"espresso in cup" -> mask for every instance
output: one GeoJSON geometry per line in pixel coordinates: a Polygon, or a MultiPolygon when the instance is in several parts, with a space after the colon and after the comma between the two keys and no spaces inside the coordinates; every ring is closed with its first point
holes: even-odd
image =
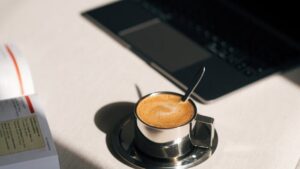
{"type": "Polygon", "coordinates": [[[136,109],[136,113],[140,120],[146,124],[153,127],[160,128],[164,128],[166,129],[171,128],[175,128],[186,124],[190,122],[194,117],[196,112],[193,104],[189,101],[181,101],[181,96],[169,93],[162,93],[160,94],[152,95],[147,97],[140,101],[136,109]]]}
{"type": "Polygon", "coordinates": [[[156,92],[146,95],[137,102],[134,113],[136,122],[134,144],[138,151],[143,153],[151,157],[164,159],[174,161],[174,160],[184,156],[193,150],[195,147],[208,148],[212,145],[210,140],[209,145],[202,141],[202,134],[198,129],[205,124],[206,125],[210,125],[211,138],[213,139],[214,133],[213,120],[207,121],[208,118],[197,114],[197,109],[193,101],[190,99],[186,101],[181,101],[182,95],[177,93],[164,91],[160,92],[156,92]]]}

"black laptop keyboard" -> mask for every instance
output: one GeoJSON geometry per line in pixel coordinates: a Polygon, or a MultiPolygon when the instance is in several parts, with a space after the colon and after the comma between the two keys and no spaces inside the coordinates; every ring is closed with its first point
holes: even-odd
{"type": "Polygon", "coordinates": [[[268,37],[266,38],[260,36],[267,36],[263,30],[259,29],[248,22],[243,23],[239,22],[245,20],[236,17],[240,17],[233,13],[225,11],[225,7],[218,4],[202,2],[204,3],[190,8],[183,7],[191,4],[180,1],[175,1],[171,4],[174,6],[164,5],[169,1],[147,0],[149,1],[141,0],[134,0],[157,16],[201,45],[205,47],[221,59],[225,61],[229,64],[249,77],[264,74],[272,73],[272,71],[286,60],[282,55],[293,55],[293,52],[289,53],[286,53],[287,50],[282,48],[282,43],[274,44],[273,38],[268,37]],[[220,14],[225,15],[224,18],[215,17],[220,14]],[[245,32],[234,32],[234,30],[245,30],[245,32]],[[280,46],[280,51],[275,50],[276,46],[280,46]],[[210,10],[215,9],[216,14],[210,10]],[[232,18],[227,21],[226,18],[232,18]],[[203,4],[203,8],[199,7],[203,4]],[[265,39],[269,39],[266,43],[265,39]],[[199,11],[202,11],[199,16],[199,11]],[[250,33],[255,32],[255,35],[250,33]]]}

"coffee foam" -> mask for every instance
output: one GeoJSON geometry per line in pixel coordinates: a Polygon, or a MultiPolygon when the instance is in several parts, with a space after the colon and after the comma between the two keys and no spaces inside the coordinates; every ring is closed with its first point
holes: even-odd
{"type": "Polygon", "coordinates": [[[185,124],[191,120],[194,116],[195,110],[193,106],[189,101],[183,102],[181,101],[181,97],[177,95],[171,94],[167,94],[163,93],[165,94],[159,94],[147,97],[140,102],[136,109],[138,117],[145,123],[151,126],[161,128],[172,128],[180,126],[185,124]]]}

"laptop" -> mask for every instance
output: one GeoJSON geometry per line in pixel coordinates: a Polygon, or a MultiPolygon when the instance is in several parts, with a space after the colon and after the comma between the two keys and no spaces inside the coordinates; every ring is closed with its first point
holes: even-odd
{"type": "Polygon", "coordinates": [[[199,0],[195,1],[189,0],[185,1],[177,0],[168,1],[150,0],[129,0],[115,2],[86,11],[82,14],[95,24],[105,31],[168,79],[182,89],[186,90],[197,72],[205,65],[206,72],[200,84],[192,95],[196,100],[206,103],[216,100],[245,86],[261,79],[273,73],[293,67],[299,63],[299,54],[300,30],[297,22],[296,5],[291,2],[277,3],[260,2],[259,4],[249,0],[244,1],[226,0],[199,0]]]}

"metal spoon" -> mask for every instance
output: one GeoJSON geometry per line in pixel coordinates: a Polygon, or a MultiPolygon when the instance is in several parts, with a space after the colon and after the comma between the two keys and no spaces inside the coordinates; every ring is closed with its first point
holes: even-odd
{"type": "Polygon", "coordinates": [[[199,72],[198,71],[196,75],[192,80],[191,86],[189,87],[185,94],[181,99],[181,100],[185,102],[186,101],[190,98],[191,95],[198,85],[199,83],[202,79],[205,72],[205,66],[203,66],[203,67],[199,72]]]}

